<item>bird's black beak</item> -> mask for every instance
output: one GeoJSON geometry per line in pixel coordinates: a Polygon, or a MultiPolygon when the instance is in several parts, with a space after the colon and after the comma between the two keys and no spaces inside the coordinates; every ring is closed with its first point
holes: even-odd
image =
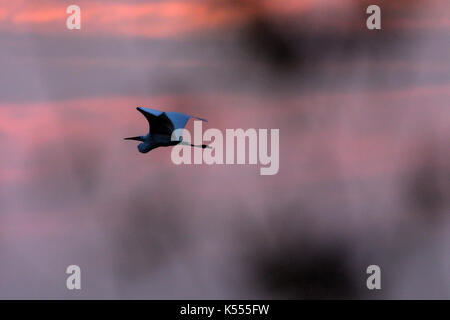
{"type": "Polygon", "coordinates": [[[141,136],[138,136],[134,137],[129,137],[123,139],[125,140],[130,140],[143,141],[142,137],[141,136]]]}

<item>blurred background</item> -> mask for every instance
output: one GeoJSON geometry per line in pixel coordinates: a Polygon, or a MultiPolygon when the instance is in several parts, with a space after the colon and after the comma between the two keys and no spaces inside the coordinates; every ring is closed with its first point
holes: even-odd
{"type": "Polygon", "coordinates": [[[450,298],[450,148],[450,3],[446,0],[367,1],[363,0],[209,0],[109,0],[18,0],[0,3],[0,298],[127,299],[355,298],[359,299],[450,298]],[[280,128],[280,170],[276,176],[261,176],[256,165],[174,165],[170,159],[171,148],[160,148],[142,156],[134,144],[121,139],[146,133],[147,121],[136,111],[137,105],[207,117],[206,128],[280,128]],[[372,4],[380,5],[382,30],[371,31],[366,28],[366,7],[372,4]],[[67,291],[65,269],[72,264],[81,266],[81,290],[67,291]],[[368,291],[366,268],[373,263],[381,267],[381,290],[368,291]],[[66,29],[67,7],[73,3],[81,7],[81,30],[66,29]]]}

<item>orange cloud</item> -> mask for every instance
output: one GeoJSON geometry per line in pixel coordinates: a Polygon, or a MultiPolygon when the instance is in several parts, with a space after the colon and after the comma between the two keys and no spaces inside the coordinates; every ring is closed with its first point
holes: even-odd
{"type": "Polygon", "coordinates": [[[64,19],[66,15],[65,16],[65,11],[62,11],[61,8],[46,8],[37,10],[20,12],[12,16],[12,20],[15,24],[30,23],[28,24],[41,23],[46,23],[64,19]]]}
{"type": "MultiPolygon", "coordinates": [[[[150,3],[116,3],[104,4],[81,1],[79,5],[81,9],[82,25],[82,31],[124,35],[154,37],[175,35],[204,28],[208,28],[228,23],[232,23],[244,17],[245,12],[235,10],[231,8],[217,8],[206,2],[193,1],[189,2],[173,1],[150,3]]],[[[21,1],[13,3],[7,3],[0,13],[0,19],[4,21],[0,25],[0,29],[15,31],[34,30],[48,32],[60,32],[65,31],[65,19],[69,16],[66,12],[66,5],[60,2],[52,1],[45,1],[37,3],[21,1]]]]}
{"type": "Polygon", "coordinates": [[[6,9],[2,8],[0,8],[0,22],[5,19],[6,19],[7,13],[6,9]]]}
{"type": "MultiPolygon", "coordinates": [[[[282,2],[274,0],[265,0],[257,1],[243,0],[235,2],[224,1],[174,0],[147,3],[135,2],[123,2],[103,3],[81,0],[77,4],[81,7],[82,25],[82,32],[98,34],[155,37],[162,37],[173,36],[225,26],[235,26],[247,20],[253,13],[264,12],[272,17],[297,16],[299,23],[304,27],[311,25],[314,29],[331,27],[335,30],[344,27],[356,19],[358,28],[364,24],[358,22],[365,18],[364,5],[352,0],[331,0],[324,2],[319,2],[312,0],[287,0],[282,2]]],[[[0,10],[0,30],[14,31],[55,32],[66,32],[65,20],[68,16],[66,9],[68,3],[52,0],[33,1],[17,0],[13,2],[5,2],[0,10]]],[[[402,28],[427,28],[450,27],[449,18],[443,13],[450,5],[439,0],[433,0],[427,8],[440,8],[444,9],[427,13],[418,2],[412,2],[408,4],[402,1],[402,6],[389,3],[380,4],[383,8],[386,25],[400,24],[402,28]],[[408,13],[411,8],[420,14],[412,16],[408,13]],[[389,13],[395,14],[390,18],[389,13]]]]}

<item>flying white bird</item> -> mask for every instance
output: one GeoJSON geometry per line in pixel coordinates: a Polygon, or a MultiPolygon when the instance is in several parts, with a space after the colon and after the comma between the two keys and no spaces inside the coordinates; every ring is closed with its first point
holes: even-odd
{"type": "Polygon", "coordinates": [[[207,120],[202,118],[192,116],[176,112],[167,112],[141,107],[137,107],[137,110],[143,114],[149,123],[150,128],[149,133],[145,136],[140,136],[124,138],[126,140],[134,140],[143,142],[138,145],[139,152],[146,153],[158,147],[165,146],[173,146],[179,144],[189,145],[193,147],[208,148],[212,148],[206,145],[194,145],[188,142],[183,141],[182,137],[175,135],[178,140],[172,140],[172,135],[175,130],[179,129],[183,129],[190,118],[193,118],[207,122],[207,120]]]}

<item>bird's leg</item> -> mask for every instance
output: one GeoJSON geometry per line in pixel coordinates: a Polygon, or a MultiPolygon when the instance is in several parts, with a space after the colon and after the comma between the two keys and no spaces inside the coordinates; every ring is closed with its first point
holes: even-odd
{"type": "Polygon", "coordinates": [[[189,146],[193,147],[204,148],[202,149],[206,148],[211,149],[213,148],[209,146],[204,144],[200,145],[195,145],[185,141],[181,141],[180,144],[189,146]]]}

